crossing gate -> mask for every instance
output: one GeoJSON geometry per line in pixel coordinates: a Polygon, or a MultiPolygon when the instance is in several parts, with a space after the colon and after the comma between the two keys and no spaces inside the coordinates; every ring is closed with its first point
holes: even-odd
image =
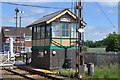
{"type": "Polygon", "coordinates": [[[9,53],[9,52],[6,54],[2,54],[4,53],[0,52],[0,66],[5,66],[14,65],[15,61],[15,57],[14,56],[12,57],[9,53]]]}

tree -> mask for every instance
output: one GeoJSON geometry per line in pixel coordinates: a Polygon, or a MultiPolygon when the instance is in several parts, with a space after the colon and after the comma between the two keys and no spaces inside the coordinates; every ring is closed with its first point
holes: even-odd
{"type": "Polygon", "coordinates": [[[106,50],[107,52],[110,51],[116,52],[120,51],[120,35],[119,35],[114,32],[113,33],[108,35],[108,37],[103,40],[106,46],[106,50]]]}
{"type": "Polygon", "coordinates": [[[95,44],[95,42],[88,40],[86,40],[84,44],[86,45],[84,46],[92,47],[96,47],[95,44]]]}
{"type": "Polygon", "coordinates": [[[106,51],[108,52],[109,51],[117,52],[120,51],[120,35],[119,35],[114,32],[112,33],[110,33],[107,37],[102,40],[93,42],[94,41],[88,41],[90,40],[84,41],[86,42],[84,43],[86,47],[87,46],[90,48],[97,48],[101,47],[102,48],[106,47],[106,51]]]}
{"type": "Polygon", "coordinates": [[[84,44],[86,45],[84,46],[87,46],[91,48],[94,48],[105,47],[105,43],[104,45],[103,40],[92,42],[94,41],[86,40],[84,44]]]}
{"type": "Polygon", "coordinates": [[[101,41],[95,41],[95,46],[98,48],[103,48],[107,45],[105,45],[103,40],[99,40],[101,41]]]}

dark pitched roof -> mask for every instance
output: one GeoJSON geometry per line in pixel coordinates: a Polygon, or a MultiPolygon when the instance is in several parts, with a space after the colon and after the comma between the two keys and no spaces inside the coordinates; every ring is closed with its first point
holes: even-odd
{"type": "Polygon", "coordinates": [[[27,26],[27,27],[37,24],[44,22],[54,17],[62,12],[66,10],[65,8],[65,10],[61,10],[47,15],[42,17],[43,18],[41,18],[37,20],[31,24],[27,26]]]}
{"type": "Polygon", "coordinates": [[[21,31],[21,33],[25,33],[26,36],[32,36],[32,30],[29,28],[23,27],[19,28],[19,26],[16,31],[16,27],[11,27],[3,26],[2,29],[5,36],[5,37],[12,36],[16,36],[16,33],[19,38],[20,34],[20,29],[21,31]]]}
{"type": "MultiPolygon", "coordinates": [[[[45,16],[44,16],[41,18],[37,20],[31,24],[26,27],[30,27],[41,23],[46,22],[46,24],[47,24],[53,21],[57,18],[61,16],[62,15],[66,14],[64,13],[69,13],[70,15],[76,19],[77,16],[68,9],[63,9],[65,10],[58,11],[51,14],[49,14],[45,16]],[[59,14],[60,16],[58,16],[59,14]]],[[[85,26],[87,24],[83,21],[81,21],[82,25],[85,26]]]]}

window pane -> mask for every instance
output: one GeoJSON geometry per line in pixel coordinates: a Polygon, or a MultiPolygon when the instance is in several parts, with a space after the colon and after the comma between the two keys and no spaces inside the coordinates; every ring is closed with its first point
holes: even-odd
{"type": "Polygon", "coordinates": [[[32,41],[34,38],[33,39],[34,34],[34,27],[32,27],[32,41]]]}
{"type": "Polygon", "coordinates": [[[66,29],[65,33],[66,31],[65,36],[69,36],[69,31],[67,30],[66,29]]]}
{"type": "Polygon", "coordinates": [[[33,33],[33,39],[36,39],[37,31],[36,25],[33,30],[34,30],[33,33]]]}
{"type": "Polygon", "coordinates": [[[45,27],[41,27],[41,38],[45,38],[45,27]]]}
{"type": "Polygon", "coordinates": [[[52,37],[60,37],[60,23],[58,22],[53,22],[52,25],[52,37]]]}
{"type": "Polygon", "coordinates": [[[52,31],[52,36],[55,37],[59,37],[60,35],[60,31],[59,30],[56,30],[52,31]]]}
{"type": "Polygon", "coordinates": [[[65,23],[62,23],[62,29],[65,29],[65,23]]]}
{"type": "Polygon", "coordinates": [[[31,37],[27,37],[26,36],[25,41],[31,41],[31,37]]]}
{"type": "Polygon", "coordinates": [[[49,38],[50,36],[50,28],[49,24],[46,28],[46,38],[49,38]]]}
{"type": "Polygon", "coordinates": [[[70,28],[69,24],[71,23],[62,23],[62,36],[65,37],[70,37],[69,33],[70,35],[70,30],[69,26],[70,28]]]}
{"type": "Polygon", "coordinates": [[[16,42],[16,37],[12,37],[14,42],[15,40],[16,42]]]}
{"type": "Polygon", "coordinates": [[[53,29],[60,29],[60,23],[58,22],[53,22],[52,25],[53,29]]]}
{"type": "Polygon", "coordinates": [[[72,38],[76,38],[76,24],[75,23],[71,23],[71,36],[72,38]]]}
{"type": "Polygon", "coordinates": [[[37,29],[37,39],[40,39],[40,26],[38,26],[37,29]]]}
{"type": "Polygon", "coordinates": [[[65,30],[62,30],[62,35],[64,38],[65,34],[65,30]]]}
{"type": "Polygon", "coordinates": [[[69,23],[62,23],[62,29],[69,29],[69,23]]]}

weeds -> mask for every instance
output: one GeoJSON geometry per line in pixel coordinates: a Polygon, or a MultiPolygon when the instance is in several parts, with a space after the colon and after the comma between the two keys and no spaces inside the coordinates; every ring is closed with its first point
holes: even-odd
{"type": "MultiPolygon", "coordinates": [[[[86,76],[84,77],[87,78],[120,78],[118,74],[120,73],[120,71],[118,67],[118,64],[111,64],[107,66],[95,67],[94,69],[95,73],[94,71],[94,76],[88,76],[87,73],[88,75],[88,71],[85,72],[86,76]]],[[[58,72],[58,74],[66,77],[75,77],[76,72],[77,73],[76,69],[57,69],[59,70],[54,70],[58,72]]]]}

